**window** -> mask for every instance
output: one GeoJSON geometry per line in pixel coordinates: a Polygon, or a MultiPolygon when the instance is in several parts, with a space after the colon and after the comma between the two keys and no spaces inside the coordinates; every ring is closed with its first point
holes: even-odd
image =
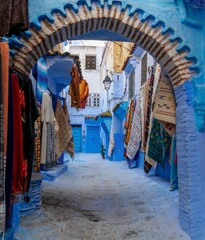
{"type": "Polygon", "coordinates": [[[90,94],[89,95],[87,101],[87,107],[99,107],[100,105],[100,94],[92,93],[90,94]]]}
{"type": "Polygon", "coordinates": [[[96,56],[86,56],[86,62],[85,69],[90,70],[96,70],[96,56]]]}

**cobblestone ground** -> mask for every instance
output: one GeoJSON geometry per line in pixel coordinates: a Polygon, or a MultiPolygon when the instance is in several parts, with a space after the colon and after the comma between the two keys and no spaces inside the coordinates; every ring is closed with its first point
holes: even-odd
{"type": "Polygon", "coordinates": [[[180,229],[178,218],[178,191],[169,192],[169,183],[157,176],[151,177],[145,176],[144,172],[140,169],[128,169],[126,162],[111,162],[107,160],[102,160],[99,154],[77,154],[76,159],[68,164],[69,168],[67,172],[53,182],[44,182],[42,192],[42,212],[41,216],[25,217],[21,219],[21,226],[16,236],[17,240],[187,240],[191,239],[180,229]]]}

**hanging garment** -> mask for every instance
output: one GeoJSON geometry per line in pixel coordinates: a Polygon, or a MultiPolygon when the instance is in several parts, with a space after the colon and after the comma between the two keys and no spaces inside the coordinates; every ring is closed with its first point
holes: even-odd
{"type": "Polygon", "coordinates": [[[22,74],[17,72],[19,85],[21,92],[20,97],[21,95],[21,101],[23,96],[25,103],[20,105],[23,107],[21,108],[23,112],[22,113],[23,135],[24,142],[23,145],[24,153],[24,157],[27,161],[27,172],[26,183],[27,189],[24,191],[28,192],[30,186],[31,176],[33,169],[34,154],[35,138],[35,131],[34,126],[35,122],[39,115],[38,109],[35,97],[31,80],[22,74]]]}
{"type": "Polygon", "coordinates": [[[140,98],[139,94],[136,98],[136,102],[135,107],[132,124],[131,128],[131,132],[129,142],[128,142],[126,154],[129,159],[134,159],[134,158],[136,154],[139,149],[141,140],[141,107],[140,98]]]}
{"type": "Polygon", "coordinates": [[[71,79],[69,90],[69,94],[71,97],[71,107],[80,108],[80,91],[79,89],[80,77],[77,65],[75,64],[73,64],[71,71],[72,81],[71,79]]]}
{"type": "Polygon", "coordinates": [[[87,81],[85,79],[81,79],[79,83],[79,87],[80,101],[80,108],[83,109],[84,109],[87,101],[87,98],[89,94],[89,89],[87,81]]]}
{"type": "Polygon", "coordinates": [[[153,122],[149,140],[149,144],[148,155],[150,158],[154,160],[162,166],[162,168],[164,168],[165,162],[164,163],[165,158],[165,155],[169,152],[171,143],[171,138],[161,125],[159,121],[155,119],[153,119],[153,122]]]}
{"type": "Polygon", "coordinates": [[[55,166],[56,164],[56,162],[57,158],[56,160],[55,145],[55,133],[54,124],[53,124],[50,122],[48,122],[47,125],[47,140],[45,141],[47,141],[46,145],[47,143],[46,156],[46,167],[50,168],[55,166]]]}
{"type": "Polygon", "coordinates": [[[71,158],[75,157],[74,156],[74,145],[73,140],[72,129],[70,121],[70,117],[69,115],[68,108],[65,102],[64,101],[63,110],[67,120],[68,130],[68,134],[69,138],[68,136],[69,141],[68,145],[67,145],[65,150],[70,154],[71,158]]]}
{"type": "Polygon", "coordinates": [[[0,50],[0,232],[2,235],[5,230],[5,219],[6,215],[5,208],[5,162],[4,162],[5,160],[4,155],[5,157],[4,150],[5,152],[4,145],[4,124],[3,105],[3,97],[2,84],[3,80],[2,67],[3,69],[2,62],[2,55],[0,50]]]}
{"type": "Polygon", "coordinates": [[[12,34],[17,35],[21,34],[20,33],[20,32],[28,30],[29,26],[28,7],[28,0],[1,0],[0,15],[0,26],[1,26],[0,30],[0,34],[1,36],[5,35],[12,36],[12,34]]]}
{"type": "Polygon", "coordinates": [[[115,146],[114,137],[114,119],[112,115],[111,131],[110,132],[109,145],[108,152],[108,156],[111,157],[112,153],[113,150],[115,146]]]}
{"type": "Polygon", "coordinates": [[[12,179],[12,194],[15,194],[22,193],[24,189],[24,185],[27,175],[27,170],[26,172],[24,171],[25,161],[23,154],[23,132],[22,128],[21,111],[20,101],[19,94],[19,88],[18,79],[17,75],[12,74],[12,95],[13,115],[15,119],[15,121],[13,121],[13,148],[12,179]]]}
{"type": "Polygon", "coordinates": [[[34,160],[34,172],[40,172],[41,155],[41,111],[40,107],[38,107],[39,115],[40,115],[37,119],[35,123],[35,149],[34,153],[35,151],[34,160]]]}
{"type": "Polygon", "coordinates": [[[8,88],[9,84],[9,47],[7,42],[0,42],[1,61],[2,77],[2,84],[3,102],[3,106],[4,112],[3,110],[4,122],[4,156],[6,156],[7,148],[7,134],[8,116],[8,96],[9,92],[8,88]]]}
{"type": "MultiPolygon", "coordinates": [[[[47,160],[47,156],[51,156],[55,155],[55,148],[51,149],[50,150],[50,146],[48,150],[48,144],[47,146],[48,141],[48,130],[52,132],[49,132],[50,137],[51,136],[54,136],[53,132],[53,127],[56,127],[57,130],[58,126],[55,116],[54,115],[54,114],[52,106],[52,102],[51,97],[49,91],[47,91],[43,93],[42,100],[41,110],[42,118],[41,117],[42,125],[42,131],[41,150],[41,164],[46,164],[47,160]],[[48,129],[48,123],[53,126],[49,126],[49,128],[48,129]],[[52,153],[47,153],[47,151],[52,151],[52,153]]],[[[50,162],[53,162],[53,157],[50,158],[52,159],[48,159],[48,165],[50,165],[50,162]]]]}

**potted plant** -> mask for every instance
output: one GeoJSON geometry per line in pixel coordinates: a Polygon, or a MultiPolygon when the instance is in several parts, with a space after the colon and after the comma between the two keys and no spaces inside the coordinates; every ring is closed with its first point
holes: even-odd
{"type": "Polygon", "coordinates": [[[103,159],[105,159],[105,154],[106,150],[101,142],[100,154],[101,153],[103,159]]]}

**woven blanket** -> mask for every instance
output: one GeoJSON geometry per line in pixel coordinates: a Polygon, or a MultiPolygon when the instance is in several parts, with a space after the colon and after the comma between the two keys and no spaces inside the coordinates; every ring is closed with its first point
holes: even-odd
{"type": "Polygon", "coordinates": [[[132,124],[131,128],[131,132],[130,137],[127,148],[127,150],[126,154],[129,159],[133,159],[135,156],[139,148],[141,140],[141,131],[142,133],[141,124],[141,105],[140,98],[139,94],[136,98],[135,103],[136,101],[135,107],[132,124]]]}
{"type": "Polygon", "coordinates": [[[126,149],[130,138],[132,123],[133,117],[135,106],[134,100],[132,99],[131,99],[128,110],[127,111],[125,123],[124,128],[124,145],[126,149]]]}
{"type": "Polygon", "coordinates": [[[154,119],[153,118],[153,122],[148,145],[149,147],[148,152],[148,156],[152,159],[156,161],[158,163],[164,168],[164,167],[165,161],[164,163],[166,153],[168,153],[170,149],[171,142],[171,138],[167,132],[165,131],[161,125],[158,120],[154,119]]]}
{"type": "Polygon", "coordinates": [[[162,76],[161,81],[160,81],[158,89],[155,97],[155,101],[153,113],[154,118],[160,120],[171,123],[176,124],[176,104],[172,86],[168,77],[163,75],[162,76]]]}

